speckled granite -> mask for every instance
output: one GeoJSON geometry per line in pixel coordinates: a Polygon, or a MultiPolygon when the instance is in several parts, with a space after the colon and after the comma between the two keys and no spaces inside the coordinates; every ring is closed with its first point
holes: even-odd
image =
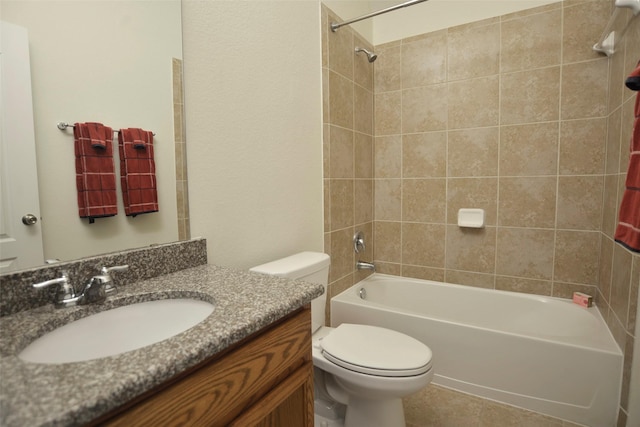
{"type": "Polygon", "coordinates": [[[67,271],[71,281],[78,292],[93,276],[98,275],[103,265],[107,267],[126,264],[130,266],[129,270],[113,273],[113,278],[117,286],[125,286],[129,283],[150,278],[207,263],[206,240],[201,238],[187,241],[182,241],[111,253],[67,262],[58,263],[18,272],[0,275],[0,317],[48,304],[55,300],[55,287],[51,287],[45,290],[32,289],[31,284],[59,277],[62,271],[67,271]]]}
{"type": "Polygon", "coordinates": [[[121,286],[119,293],[100,306],[86,306],[56,309],[50,304],[0,318],[0,426],[72,426],[81,425],[114,409],[138,395],[162,383],[184,370],[197,364],[302,306],[321,294],[323,286],[209,265],[204,265],[121,286]],[[15,355],[35,338],[58,326],[91,313],[134,302],[179,296],[205,299],[215,305],[215,311],[200,324],[174,337],[147,347],[107,358],[84,362],[53,365],[26,363],[15,355]]]}

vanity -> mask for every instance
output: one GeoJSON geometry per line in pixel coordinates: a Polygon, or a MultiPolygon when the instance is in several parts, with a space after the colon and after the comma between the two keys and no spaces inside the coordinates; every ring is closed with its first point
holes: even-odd
{"type": "MultiPolygon", "coordinates": [[[[310,301],[322,293],[323,286],[203,264],[131,282],[116,277],[119,291],[102,304],[57,309],[50,303],[0,317],[0,424],[4,426],[59,426],[89,425],[132,426],[138,425],[277,426],[313,426],[313,367],[311,357],[310,301]],[[144,301],[180,298],[199,299],[213,304],[214,311],[199,324],[166,340],[118,355],[80,362],[51,364],[33,363],[20,359],[17,354],[36,338],[75,319],[105,310],[144,301]]],[[[135,260],[130,269],[135,270],[135,260]]]]}

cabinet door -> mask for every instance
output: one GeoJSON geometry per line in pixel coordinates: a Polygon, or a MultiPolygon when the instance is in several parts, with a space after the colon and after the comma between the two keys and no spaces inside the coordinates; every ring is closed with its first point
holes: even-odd
{"type": "Polygon", "coordinates": [[[313,390],[313,367],[312,362],[308,362],[275,388],[258,402],[231,423],[230,427],[313,427],[314,423],[313,390]]]}

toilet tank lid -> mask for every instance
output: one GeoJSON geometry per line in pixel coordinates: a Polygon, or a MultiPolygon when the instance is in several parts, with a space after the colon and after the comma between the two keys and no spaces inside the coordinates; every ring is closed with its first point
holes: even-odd
{"type": "Polygon", "coordinates": [[[280,259],[251,268],[250,271],[295,279],[307,276],[323,269],[329,266],[330,262],[330,256],[324,253],[307,251],[299,253],[280,259]]]}

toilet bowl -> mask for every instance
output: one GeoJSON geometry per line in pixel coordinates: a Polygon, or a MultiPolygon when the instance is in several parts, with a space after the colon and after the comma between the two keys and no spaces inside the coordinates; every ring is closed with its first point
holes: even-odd
{"type": "MultiPolygon", "coordinates": [[[[326,293],[312,301],[312,350],[314,369],[314,382],[316,406],[316,426],[341,426],[343,421],[345,427],[405,427],[402,397],[416,392],[428,385],[433,375],[431,350],[420,341],[396,331],[368,325],[343,324],[333,328],[323,326],[326,293]]],[[[329,257],[324,253],[305,252],[255,267],[251,271],[308,281],[326,286],[328,281],[329,257]]]]}

